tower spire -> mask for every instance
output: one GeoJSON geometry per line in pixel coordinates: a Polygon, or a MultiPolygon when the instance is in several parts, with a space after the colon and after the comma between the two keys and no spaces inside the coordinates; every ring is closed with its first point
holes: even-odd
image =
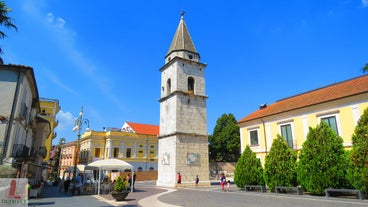
{"type": "Polygon", "coordinates": [[[186,25],[184,20],[184,16],[185,12],[183,11],[182,10],[180,21],[173,39],[167,54],[166,56],[169,56],[171,53],[179,51],[185,51],[193,53],[198,54],[193,42],[186,25]]]}

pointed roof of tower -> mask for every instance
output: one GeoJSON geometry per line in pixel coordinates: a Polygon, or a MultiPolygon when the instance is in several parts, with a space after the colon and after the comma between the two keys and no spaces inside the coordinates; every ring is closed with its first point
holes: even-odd
{"type": "Polygon", "coordinates": [[[197,53],[195,47],[188,30],[184,20],[184,12],[181,12],[181,18],[175,34],[167,54],[168,55],[174,51],[176,51],[185,50],[190,52],[197,53]]]}

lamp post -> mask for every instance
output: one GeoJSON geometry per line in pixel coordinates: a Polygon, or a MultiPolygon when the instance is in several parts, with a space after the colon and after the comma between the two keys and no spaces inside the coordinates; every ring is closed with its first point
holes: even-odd
{"type": "Polygon", "coordinates": [[[81,107],[81,110],[79,114],[78,118],[76,118],[74,127],[73,128],[73,132],[78,131],[77,138],[78,138],[76,143],[74,161],[73,180],[72,197],[74,194],[77,182],[77,169],[79,149],[79,143],[81,136],[81,130],[83,126],[83,124],[86,124],[87,126],[86,131],[89,131],[89,120],[83,118],[83,107],[81,107]]]}

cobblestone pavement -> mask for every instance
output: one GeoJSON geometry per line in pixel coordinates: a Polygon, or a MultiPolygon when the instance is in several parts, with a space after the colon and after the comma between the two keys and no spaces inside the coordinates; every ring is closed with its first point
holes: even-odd
{"type": "Polygon", "coordinates": [[[286,194],[265,193],[257,192],[246,192],[233,185],[230,192],[222,192],[219,186],[215,185],[208,187],[195,187],[163,188],[157,188],[153,182],[142,182],[137,183],[136,192],[129,194],[125,202],[116,202],[110,194],[72,196],[68,194],[59,191],[57,187],[51,187],[42,189],[41,197],[29,200],[29,206],[40,206],[64,207],[68,206],[83,207],[110,207],[114,206],[137,207],[153,207],[157,206],[162,207],[176,207],[180,206],[187,207],[197,206],[204,207],[222,207],[227,206],[261,207],[265,206],[270,207],[361,207],[368,206],[368,200],[363,200],[347,198],[327,198],[318,196],[286,194]]]}

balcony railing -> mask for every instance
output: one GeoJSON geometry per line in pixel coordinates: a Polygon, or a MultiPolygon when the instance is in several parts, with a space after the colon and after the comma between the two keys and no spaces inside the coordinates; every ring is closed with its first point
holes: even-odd
{"type": "Polygon", "coordinates": [[[29,154],[29,147],[26,146],[22,144],[14,144],[13,147],[12,154],[11,156],[15,158],[27,158],[29,154]]]}

